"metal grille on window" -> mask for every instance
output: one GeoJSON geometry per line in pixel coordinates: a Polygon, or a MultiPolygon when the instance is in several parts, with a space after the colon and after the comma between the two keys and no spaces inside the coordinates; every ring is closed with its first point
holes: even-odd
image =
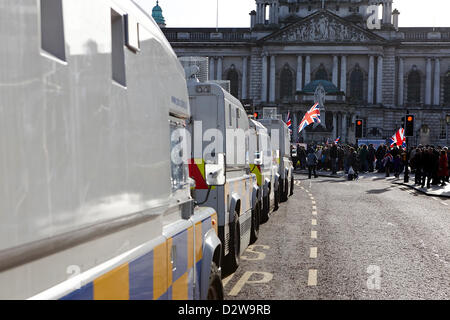
{"type": "Polygon", "coordinates": [[[408,88],[407,92],[408,102],[416,103],[420,103],[421,97],[421,78],[420,74],[417,70],[413,69],[409,75],[408,78],[408,88]]]}
{"type": "Polygon", "coordinates": [[[281,77],[280,90],[281,99],[284,100],[292,97],[293,93],[293,76],[292,72],[287,64],[286,64],[283,69],[281,73],[281,77]]]}
{"type": "Polygon", "coordinates": [[[239,75],[235,68],[235,65],[231,65],[231,67],[227,75],[227,80],[231,81],[230,82],[230,92],[234,97],[239,98],[239,75]]]}
{"type": "Polygon", "coordinates": [[[350,91],[350,97],[353,102],[359,102],[363,100],[363,83],[364,77],[362,72],[359,67],[359,65],[357,65],[355,69],[352,73],[350,79],[351,84],[350,91]]]}

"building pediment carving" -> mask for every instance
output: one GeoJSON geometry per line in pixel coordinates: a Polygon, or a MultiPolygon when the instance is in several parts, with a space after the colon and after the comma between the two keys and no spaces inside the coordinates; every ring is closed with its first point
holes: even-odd
{"type": "Polygon", "coordinates": [[[310,17],[298,22],[292,24],[274,34],[269,36],[264,39],[265,42],[349,42],[354,43],[378,41],[382,41],[384,39],[358,26],[328,12],[323,11],[312,15],[310,17]]]}

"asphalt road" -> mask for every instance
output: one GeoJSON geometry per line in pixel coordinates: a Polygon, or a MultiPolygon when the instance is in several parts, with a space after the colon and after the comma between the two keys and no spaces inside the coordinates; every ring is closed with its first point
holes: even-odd
{"type": "Polygon", "coordinates": [[[294,195],[271,215],[270,221],[261,226],[260,237],[254,245],[247,250],[236,272],[224,279],[225,299],[253,300],[258,299],[280,300],[345,299],[450,299],[450,200],[428,197],[406,187],[393,184],[393,180],[387,180],[381,175],[371,174],[362,177],[359,181],[321,177],[309,181],[305,175],[296,176],[296,187],[294,195]]]}

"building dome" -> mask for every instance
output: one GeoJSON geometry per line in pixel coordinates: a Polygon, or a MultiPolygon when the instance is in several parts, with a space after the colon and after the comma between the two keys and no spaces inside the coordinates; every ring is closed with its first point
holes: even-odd
{"type": "Polygon", "coordinates": [[[340,93],[339,92],[339,90],[332,82],[324,80],[315,80],[305,86],[302,92],[303,93],[311,94],[314,93],[320,83],[324,88],[326,93],[327,94],[331,94],[331,95],[340,93]]]}
{"type": "Polygon", "coordinates": [[[159,0],[158,2],[157,0],[156,5],[152,10],[152,16],[156,23],[160,26],[165,27],[165,20],[162,13],[162,9],[159,5],[159,0]]]}

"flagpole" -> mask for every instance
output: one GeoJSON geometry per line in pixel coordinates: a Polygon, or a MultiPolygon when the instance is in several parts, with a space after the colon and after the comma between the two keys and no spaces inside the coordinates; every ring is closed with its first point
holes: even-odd
{"type": "Polygon", "coordinates": [[[218,33],[219,13],[219,0],[217,0],[217,4],[216,9],[217,7],[216,18],[216,32],[218,33]]]}

